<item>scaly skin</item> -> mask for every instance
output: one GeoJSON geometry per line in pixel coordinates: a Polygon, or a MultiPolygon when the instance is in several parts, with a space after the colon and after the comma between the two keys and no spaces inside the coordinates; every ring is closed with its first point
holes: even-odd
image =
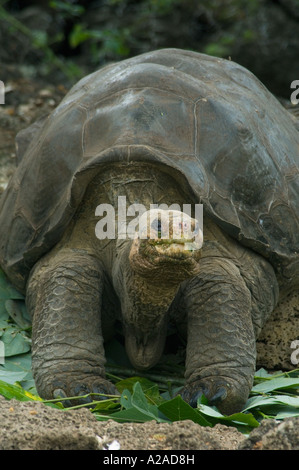
{"type": "Polygon", "coordinates": [[[44,398],[85,394],[89,392],[116,393],[115,389],[105,377],[105,359],[103,343],[103,330],[113,330],[113,322],[117,319],[122,322],[128,354],[135,367],[142,369],[151,367],[158,361],[163,350],[168,320],[175,322],[187,335],[186,385],[181,392],[185,400],[195,407],[199,394],[203,393],[226,414],[240,410],[246,401],[252,382],[255,366],[255,338],[274,307],[278,296],[277,281],[272,267],[260,256],[242,247],[225,234],[209,219],[204,219],[204,243],[201,249],[185,256],[179,245],[168,239],[164,245],[157,234],[156,242],[144,240],[98,240],[95,236],[95,208],[102,202],[115,204],[118,195],[126,195],[129,203],[141,203],[147,206],[151,203],[181,204],[191,202],[175,179],[151,165],[118,165],[110,168],[91,184],[77,213],[60,243],[35,265],[26,288],[28,307],[33,317],[33,370],[38,392],[44,398]],[[117,297],[121,308],[105,301],[117,297]]]}
{"type": "Polygon", "coordinates": [[[222,259],[211,260],[206,258],[202,264],[203,272],[189,283],[184,294],[185,307],[188,312],[188,341],[186,363],[186,376],[187,385],[182,392],[182,397],[196,405],[196,398],[202,391],[212,404],[225,400],[222,410],[229,414],[235,407],[240,408],[245,404],[252,385],[253,376],[255,371],[255,339],[251,316],[251,295],[239,271],[232,262],[222,259]]]}
{"type": "MultiPolygon", "coordinates": [[[[33,315],[32,359],[33,369],[33,374],[39,394],[46,399],[60,396],[65,397],[72,397],[93,392],[97,393],[118,394],[117,390],[105,377],[105,358],[101,322],[101,300],[103,288],[103,273],[99,263],[88,255],[69,250],[65,250],[54,256],[45,257],[36,266],[29,280],[27,300],[28,309],[33,315]]],[[[77,402],[66,402],[67,406],[77,402]]],[[[91,397],[85,401],[91,401],[91,397]]]]}

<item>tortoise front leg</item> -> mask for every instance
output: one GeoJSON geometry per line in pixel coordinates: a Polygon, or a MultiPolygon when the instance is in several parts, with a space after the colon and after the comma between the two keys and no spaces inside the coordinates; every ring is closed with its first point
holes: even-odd
{"type": "Polygon", "coordinates": [[[201,265],[202,273],[188,283],[182,300],[186,309],[188,321],[186,360],[186,385],[181,392],[182,397],[194,407],[198,398],[202,393],[207,397],[211,405],[215,404],[222,412],[229,414],[240,410],[244,406],[252,385],[255,368],[256,353],[255,338],[251,315],[251,295],[237,267],[230,261],[221,258],[203,259],[201,265]]]}
{"type": "Polygon", "coordinates": [[[32,368],[37,390],[42,398],[49,399],[61,396],[78,396],[93,392],[111,394],[118,393],[113,385],[105,379],[105,360],[101,322],[101,305],[103,285],[103,272],[98,262],[89,255],[71,250],[64,250],[41,259],[35,267],[28,282],[26,299],[28,308],[33,318],[32,359],[32,368]]]}

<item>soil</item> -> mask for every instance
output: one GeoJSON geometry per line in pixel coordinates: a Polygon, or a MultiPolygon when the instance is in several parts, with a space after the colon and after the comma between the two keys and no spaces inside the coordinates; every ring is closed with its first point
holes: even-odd
{"type": "MultiPolygon", "coordinates": [[[[50,113],[59,103],[68,90],[62,85],[49,85],[40,80],[31,80],[23,78],[5,81],[5,104],[0,106],[0,195],[4,189],[17,164],[15,138],[17,133],[21,130],[27,127],[41,117],[50,113]]],[[[10,65],[10,77],[15,75],[10,65]]],[[[16,68],[15,77],[19,76],[16,68]]]]}
{"type": "Polygon", "coordinates": [[[85,409],[68,411],[55,409],[38,402],[19,402],[15,400],[7,400],[0,396],[0,414],[1,418],[0,439],[0,450],[118,450],[122,451],[133,450],[161,451],[208,450],[299,450],[299,418],[291,418],[280,423],[274,420],[266,420],[248,436],[242,434],[237,429],[219,424],[212,428],[203,427],[188,420],[168,424],[151,421],[144,423],[124,423],[120,424],[111,420],[99,423],[89,410],[85,409]]]}

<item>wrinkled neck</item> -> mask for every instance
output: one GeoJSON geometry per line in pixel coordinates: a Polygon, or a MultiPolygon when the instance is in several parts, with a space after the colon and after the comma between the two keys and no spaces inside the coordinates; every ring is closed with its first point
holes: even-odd
{"type": "Polygon", "coordinates": [[[158,281],[150,276],[145,276],[134,271],[131,266],[129,260],[133,241],[125,240],[122,242],[117,242],[117,255],[113,267],[113,273],[112,277],[115,290],[121,300],[122,306],[122,310],[124,317],[129,323],[136,324],[140,323],[141,328],[148,328],[144,325],[148,322],[149,328],[153,329],[153,321],[159,322],[161,317],[166,314],[170,306],[179,286],[178,282],[171,283],[166,276],[161,275],[158,281]]]}
{"type": "Polygon", "coordinates": [[[176,181],[170,170],[153,164],[138,162],[132,162],[129,164],[114,164],[101,173],[101,191],[106,194],[107,200],[117,209],[119,201],[119,197],[125,198],[127,207],[136,204],[143,204],[148,211],[150,204],[168,204],[175,203],[182,204],[188,202],[183,190],[182,185],[176,181]]]}
{"type": "Polygon", "coordinates": [[[149,280],[145,280],[144,278],[132,270],[128,261],[131,243],[126,241],[119,250],[118,254],[114,267],[113,280],[114,288],[119,298],[121,303],[123,330],[125,338],[125,345],[128,356],[133,366],[139,369],[146,369],[155,365],[158,361],[163,351],[167,330],[168,316],[169,308],[172,302],[176,292],[167,285],[153,286],[149,280]]]}

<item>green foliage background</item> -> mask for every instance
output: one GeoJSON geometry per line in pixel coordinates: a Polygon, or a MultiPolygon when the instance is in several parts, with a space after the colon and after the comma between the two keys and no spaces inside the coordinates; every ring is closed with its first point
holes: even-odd
{"type": "Polygon", "coordinates": [[[54,51],[62,51],[61,46],[72,56],[76,54],[81,46],[85,45],[86,59],[94,65],[102,64],[108,61],[120,60],[145,51],[154,47],[172,47],[176,41],[175,47],[179,47],[179,39],[173,40],[181,34],[175,28],[183,12],[186,16],[190,15],[190,22],[187,26],[190,30],[189,44],[181,44],[183,48],[195,49],[201,40],[201,52],[224,57],[231,54],[236,43],[250,44],[257,39],[256,32],[252,29],[242,30],[239,25],[239,20],[247,16],[253,16],[259,8],[259,0],[227,0],[223,1],[215,0],[210,1],[184,0],[107,0],[100,2],[104,18],[110,18],[110,23],[95,24],[92,28],[86,21],[86,14],[89,8],[88,2],[50,0],[43,2],[43,6],[57,24],[68,25],[68,28],[57,28],[53,35],[53,30],[31,29],[23,22],[16,17],[13,7],[13,3],[8,0],[0,0],[0,19],[9,25],[10,30],[28,38],[32,48],[42,53],[45,69],[53,67],[62,67],[64,72],[71,77],[75,78],[81,72],[69,61],[65,62],[65,57],[61,62],[54,51]],[[218,31],[217,40],[211,42],[205,40],[205,32],[218,31]],[[192,25],[196,19],[200,19],[203,25],[192,38],[192,25]],[[161,24],[165,29],[165,21],[169,23],[169,29],[161,30],[161,24]]]}
{"type": "Polygon", "coordinates": [[[99,1],[57,0],[30,1],[0,0],[0,39],[6,45],[0,53],[0,62],[18,61],[26,72],[47,78],[54,82],[66,82],[70,85],[85,74],[107,63],[117,61],[155,49],[174,47],[191,50],[235,60],[255,73],[271,91],[282,96],[289,93],[289,85],[299,72],[299,65],[295,59],[299,53],[298,27],[299,23],[299,0],[152,0],[103,0],[99,1]],[[32,7],[30,11],[25,12],[26,7],[32,7]]]}

